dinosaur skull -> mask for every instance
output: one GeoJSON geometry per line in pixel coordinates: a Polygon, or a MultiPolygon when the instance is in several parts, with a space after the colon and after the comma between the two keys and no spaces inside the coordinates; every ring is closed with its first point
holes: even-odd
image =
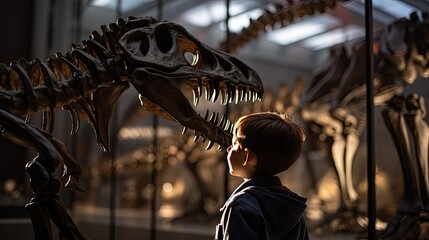
{"type": "Polygon", "coordinates": [[[208,119],[199,115],[182,92],[182,88],[192,88],[194,95],[194,105],[197,105],[204,89],[206,90],[206,100],[216,101],[220,96],[220,103],[225,104],[237,101],[261,100],[263,90],[263,86],[257,73],[245,64],[236,58],[220,51],[210,48],[199,41],[189,33],[182,26],[169,22],[157,22],[148,26],[133,29],[124,34],[120,40],[120,44],[126,58],[128,71],[132,72],[131,81],[140,94],[140,99],[143,107],[150,111],[167,119],[179,122],[183,127],[195,130],[196,135],[210,140],[208,148],[213,142],[218,143],[223,150],[230,145],[232,125],[226,118],[219,119],[218,114],[214,114],[208,119]]]}

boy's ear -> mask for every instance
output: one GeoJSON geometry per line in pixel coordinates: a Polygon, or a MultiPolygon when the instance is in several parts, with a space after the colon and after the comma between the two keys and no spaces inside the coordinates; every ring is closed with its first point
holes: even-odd
{"type": "Polygon", "coordinates": [[[245,160],[243,164],[243,166],[248,165],[255,167],[257,163],[257,158],[254,152],[248,148],[246,148],[244,149],[245,155],[245,160]]]}

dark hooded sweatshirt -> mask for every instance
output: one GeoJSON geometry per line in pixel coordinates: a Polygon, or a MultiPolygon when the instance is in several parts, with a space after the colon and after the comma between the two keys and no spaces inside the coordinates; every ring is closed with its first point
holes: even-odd
{"type": "Polygon", "coordinates": [[[306,207],[306,199],[294,193],[282,185],[281,180],[275,176],[274,177],[256,178],[247,181],[241,184],[233,193],[221,209],[222,213],[221,223],[217,225],[215,240],[304,240],[308,239],[308,234],[305,220],[303,215],[306,207]]]}

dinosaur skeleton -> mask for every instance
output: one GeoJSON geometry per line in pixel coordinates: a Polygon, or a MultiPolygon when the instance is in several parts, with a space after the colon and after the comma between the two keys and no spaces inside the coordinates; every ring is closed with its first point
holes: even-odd
{"type": "MultiPolygon", "coordinates": [[[[255,20],[250,19],[250,25],[242,29],[240,33],[231,33],[229,42],[228,43],[230,52],[235,52],[260,35],[266,32],[270,29],[281,28],[286,27],[287,24],[293,24],[295,20],[320,13],[324,13],[329,9],[333,9],[336,7],[337,3],[349,1],[350,0],[285,0],[285,3],[279,2],[274,3],[274,11],[265,8],[265,12],[255,20]]],[[[225,49],[226,42],[220,42],[221,49],[225,49]]]]}
{"type": "MultiPolygon", "coordinates": [[[[420,158],[413,161],[412,146],[408,138],[407,127],[403,119],[400,106],[404,104],[404,100],[400,100],[407,85],[413,84],[418,76],[429,77],[429,61],[427,41],[429,25],[427,14],[423,13],[421,19],[416,13],[412,13],[409,20],[404,18],[396,20],[376,35],[374,42],[375,71],[374,84],[374,106],[388,106],[383,112],[384,121],[394,141],[399,155],[404,178],[404,186],[410,183],[414,187],[405,187],[403,201],[398,210],[399,214],[407,217],[397,217],[398,221],[403,221],[402,226],[395,223],[389,224],[387,229],[379,236],[383,238],[404,238],[409,234],[414,231],[415,223],[422,219],[428,210],[427,203],[427,187],[425,186],[429,176],[424,177],[422,170],[427,171],[428,164],[422,157],[420,144],[425,144],[425,140],[416,135],[416,129],[409,130],[415,138],[416,149],[420,149],[420,158]],[[417,175],[422,178],[418,179],[410,168],[417,164],[420,168],[417,175]]],[[[341,45],[331,49],[331,61],[318,72],[302,98],[301,106],[304,110],[302,114],[306,120],[316,122],[329,131],[323,131],[333,138],[332,145],[332,155],[338,175],[342,194],[343,205],[342,214],[350,216],[347,212],[355,213],[356,203],[358,196],[353,184],[352,167],[356,150],[359,144],[359,138],[365,126],[366,121],[365,104],[365,86],[363,81],[365,70],[365,56],[364,52],[365,44],[363,40],[358,40],[348,45],[341,45]]],[[[342,219],[351,223],[355,219],[342,219]]],[[[357,226],[352,230],[359,231],[357,226]]],[[[334,220],[328,217],[328,221],[334,220]]]]}
{"type": "MultiPolygon", "coordinates": [[[[428,153],[422,154],[420,149],[425,149],[426,140],[421,138],[417,132],[425,129],[414,130],[411,122],[405,123],[402,111],[405,102],[404,91],[407,85],[413,84],[419,75],[425,78],[429,77],[429,40],[429,18],[427,12],[423,12],[420,18],[417,13],[413,12],[408,19],[404,18],[397,19],[385,28],[375,40],[374,106],[386,106],[382,113],[383,119],[397,150],[403,175],[404,188],[402,201],[398,208],[398,221],[402,221],[400,225],[396,221],[390,222],[386,230],[379,237],[384,238],[406,238],[420,225],[415,223],[427,221],[427,216],[429,209],[427,196],[428,192],[426,185],[429,175],[424,176],[422,171],[427,169],[429,163],[424,160],[428,153]],[[413,139],[413,144],[409,139],[407,131],[413,139]],[[417,156],[416,160],[411,156],[417,156]],[[414,166],[417,171],[413,170],[414,166]]],[[[364,100],[366,92],[358,66],[364,64],[359,64],[364,58],[362,52],[363,44],[356,44],[356,61],[350,61],[352,71],[348,71],[343,77],[337,89],[337,93],[333,98],[331,104],[333,115],[338,117],[337,111],[343,111],[353,105],[359,105],[364,106],[364,100]]]]}
{"type": "Polygon", "coordinates": [[[181,88],[191,88],[194,94],[194,104],[197,105],[205,89],[207,100],[215,101],[220,97],[221,105],[237,101],[261,100],[263,92],[263,86],[256,72],[234,57],[209,47],[200,42],[181,26],[171,22],[159,21],[151,17],[139,18],[131,17],[126,20],[121,19],[107,26],[101,26],[102,36],[94,30],[89,39],[73,45],[72,51],[51,55],[45,62],[38,59],[30,62],[23,59],[11,62],[10,66],[0,64],[0,128],[2,135],[11,141],[37,151],[38,155],[26,165],[34,195],[26,208],[31,217],[36,239],[52,239],[50,219],[56,224],[62,236],[68,239],[85,239],[79,231],[57,195],[61,185],[61,180],[55,176],[55,170],[60,163],[64,163],[64,174],[65,186],[79,191],[78,182],[82,169],[61,141],[53,137],[51,133],[55,121],[54,110],[63,108],[69,112],[72,120],[72,131],[77,132],[80,118],[86,119],[95,132],[98,144],[105,151],[110,150],[108,126],[110,118],[120,95],[132,84],[139,93],[141,105],[149,111],[195,131],[195,135],[210,140],[207,148],[211,148],[216,142],[222,150],[230,145],[232,125],[229,120],[214,113],[209,117],[202,117],[195,112],[185,96],[181,93],[181,88]],[[40,111],[43,115],[43,126],[39,129],[28,122],[30,117],[40,111]]]}

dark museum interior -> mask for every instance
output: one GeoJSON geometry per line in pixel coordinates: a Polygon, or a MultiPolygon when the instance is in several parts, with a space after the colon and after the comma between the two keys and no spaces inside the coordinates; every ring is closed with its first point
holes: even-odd
{"type": "Polygon", "coordinates": [[[203,240],[214,239],[215,228],[221,217],[220,209],[242,179],[229,175],[226,153],[235,120],[243,115],[256,112],[284,112],[294,117],[305,128],[307,135],[301,156],[292,167],[278,175],[285,186],[308,199],[305,214],[310,239],[406,239],[429,240],[429,134],[427,109],[429,94],[429,0],[15,0],[0,2],[0,168],[0,236],[10,239],[77,239],[112,240],[116,239],[203,240]],[[262,81],[263,89],[258,82],[242,83],[236,79],[237,72],[250,79],[256,71],[262,81]],[[186,118],[190,108],[198,121],[186,118]]]}

